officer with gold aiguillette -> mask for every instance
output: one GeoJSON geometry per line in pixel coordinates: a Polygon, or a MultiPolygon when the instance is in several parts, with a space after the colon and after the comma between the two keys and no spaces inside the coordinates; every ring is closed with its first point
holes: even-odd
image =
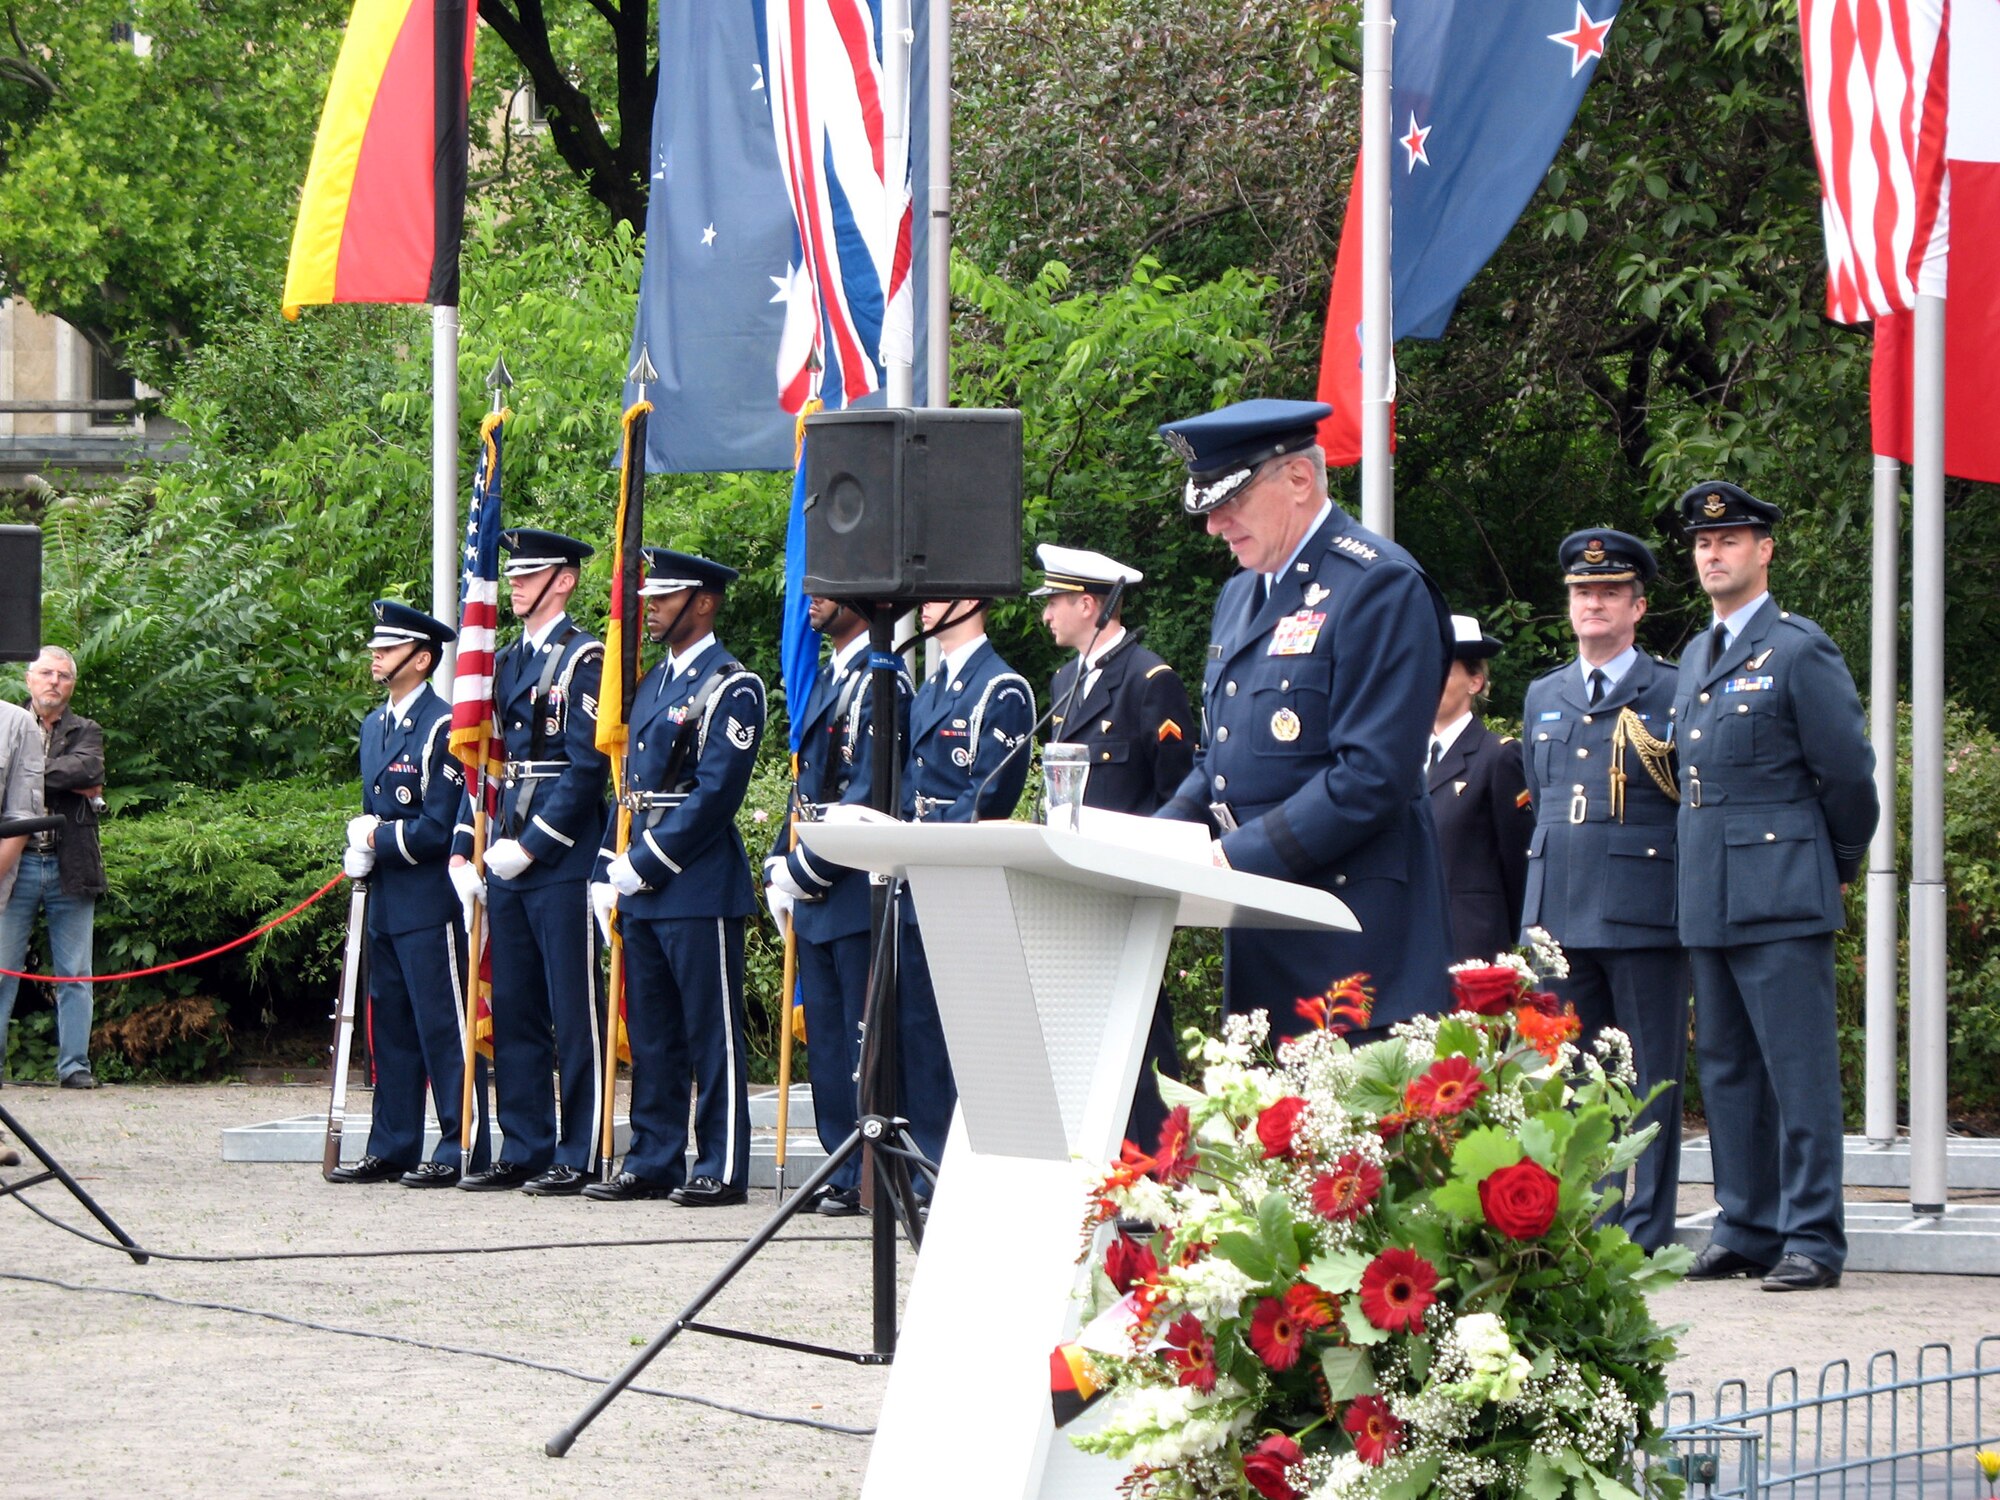
{"type": "Polygon", "coordinates": [[[1614,1212],[1630,1236],[1649,1251],[1669,1242],[1674,1229],[1680,1153],[1681,1089],[1687,1054],[1689,976],[1676,928],[1676,820],[1679,799],[1671,741],[1676,668],[1638,649],[1635,632],[1647,609],[1646,587],[1659,571],[1654,554],[1638,539],[1604,527],[1566,536],[1558,549],[1579,655],[1530,684],[1524,707],[1524,756],[1534,811],[1522,924],[1544,928],[1564,947],[1571,973],[1551,987],[1577,1009],[1586,1048],[1608,1026],[1630,1038],[1640,1094],[1663,1082],[1669,1086],[1638,1123],[1658,1123],[1661,1132],[1635,1166],[1631,1193],[1614,1212]]]}

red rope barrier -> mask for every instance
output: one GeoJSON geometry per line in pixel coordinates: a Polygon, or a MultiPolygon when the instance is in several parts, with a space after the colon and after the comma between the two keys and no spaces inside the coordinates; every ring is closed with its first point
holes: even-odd
{"type": "Polygon", "coordinates": [[[100,983],[144,977],[192,965],[244,945],[291,920],[322,898],[347,876],[341,874],[333,877],[312,894],[280,916],[242,936],[194,956],[123,973],[107,975],[60,976],[26,973],[0,968],[0,975],[52,983],[100,983]]]}

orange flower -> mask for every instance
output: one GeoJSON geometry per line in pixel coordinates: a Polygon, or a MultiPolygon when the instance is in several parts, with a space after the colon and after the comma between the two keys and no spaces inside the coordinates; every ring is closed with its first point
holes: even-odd
{"type": "Polygon", "coordinates": [[[1296,1013],[1319,1029],[1341,1034],[1350,1030],[1367,1028],[1372,1013],[1373,989],[1364,984],[1368,973],[1360,972],[1335,982],[1321,995],[1299,999],[1295,1005],[1296,1013]]]}
{"type": "Polygon", "coordinates": [[[1558,1015],[1547,1015],[1539,1009],[1524,1006],[1515,1014],[1515,1027],[1521,1037],[1550,1063],[1556,1062],[1562,1044],[1576,1040],[1580,1033],[1580,1021],[1573,1007],[1567,1007],[1558,1015]]]}

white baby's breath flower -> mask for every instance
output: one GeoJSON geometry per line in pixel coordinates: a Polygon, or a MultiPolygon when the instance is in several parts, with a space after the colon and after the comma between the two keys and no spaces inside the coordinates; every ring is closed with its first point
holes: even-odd
{"type": "Polygon", "coordinates": [[[1566,956],[1560,944],[1547,930],[1540,927],[1529,927],[1524,935],[1531,950],[1535,967],[1545,976],[1558,979],[1569,977],[1570,969],[1566,956]]]}
{"type": "Polygon", "coordinates": [[[1172,1301],[1198,1316],[1206,1327],[1237,1316],[1245,1298],[1256,1292],[1261,1285],[1230,1262],[1217,1256],[1205,1255],[1186,1267],[1171,1268],[1161,1276],[1161,1281],[1172,1301]]]}

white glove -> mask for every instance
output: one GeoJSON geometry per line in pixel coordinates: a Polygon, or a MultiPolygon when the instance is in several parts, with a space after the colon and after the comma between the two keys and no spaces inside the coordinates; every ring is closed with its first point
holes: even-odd
{"type": "Polygon", "coordinates": [[[590,906],[604,940],[608,945],[611,939],[611,923],[617,904],[619,892],[616,887],[607,882],[594,882],[589,885],[588,891],[590,906]]]}
{"type": "Polygon", "coordinates": [[[486,855],[486,867],[489,874],[503,880],[515,880],[534,863],[534,856],[516,839],[502,839],[489,846],[486,855]]]}
{"type": "Polygon", "coordinates": [[[767,885],[793,899],[811,899],[811,895],[798,881],[791,871],[787,859],[777,856],[772,856],[766,859],[764,871],[767,885]]]}
{"type": "Polygon", "coordinates": [[[343,871],[350,880],[359,880],[365,878],[371,874],[376,861],[376,856],[371,849],[351,847],[344,852],[343,861],[343,871]]]}
{"type": "Polygon", "coordinates": [[[346,828],[347,847],[351,850],[370,851],[373,847],[372,840],[375,829],[382,820],[374,814],[363,814],[350,819],[346,828]]]}
{"type": "Polygon", "coordinates": [[[774,883],[766,886],[765,893],[768,907],[774,923],[782,935],[786,930],[786,925],[791,916],[795,897],[774,883]]]}
{"type": "Polygon", "coordinates": [[[448,878],[458,894],[461,903],[466,909],[469,924],[470,910],[473,905],[485,903],[486,895],[485,884],[476,866],[468,861],[463,863],[455,863],[448,866],[448,878]]]}
{"type": "Polygon", "coordinates": [[[609,884],[619,893],[625,895],[635,895],[644,888],[645,882],[635,869],[629,854],[622,854],[610,861],[606,873],[609,884]]]}

